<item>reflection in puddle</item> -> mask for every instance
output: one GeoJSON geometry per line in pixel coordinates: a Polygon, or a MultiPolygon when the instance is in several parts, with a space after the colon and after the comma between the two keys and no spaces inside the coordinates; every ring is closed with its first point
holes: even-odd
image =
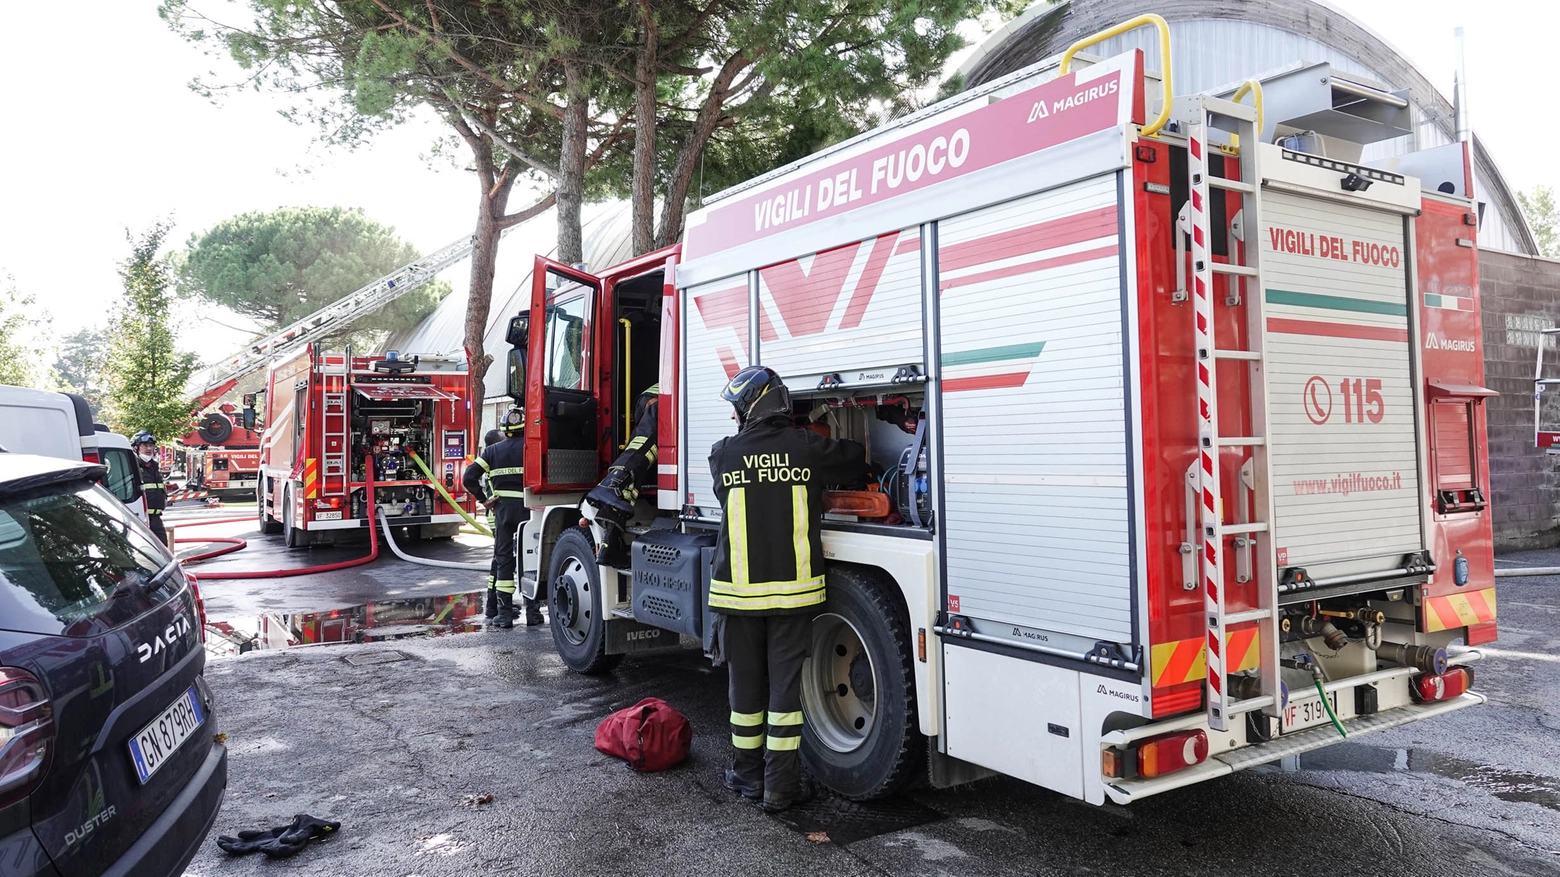
{"type": "Polygon", "coordinates": [[[1456,780],[1506,801],[1533,803],[1560,812],[1560,778],[1544,776],[1456,758],[1424,750],[1374,747],[1351,743],[1342,743],[1319,750],[1286,758],[1281,761],[1284,770],[1333,770],[1390,773],[1402,771],[1431,774],[1456,780]]]}
{"type": "Polygon", "coordinates": [[[276,613],[259,616],[254,631],[246,631],[226,622],[212,622],[207,625],[207,650],[213,656],[240,654],[257,649],[271,649],[305,645],[381,642],[401,639],[471,632],[482,629],[485,589],[468,593],[379,601],[354,607],[310,613],[276,613]]]}

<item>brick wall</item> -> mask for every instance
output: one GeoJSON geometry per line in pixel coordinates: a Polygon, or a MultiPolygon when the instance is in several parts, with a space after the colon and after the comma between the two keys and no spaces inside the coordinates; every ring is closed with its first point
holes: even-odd
{"type": "MultiPolygon", "coordinates": [[[[1535,356],[1541,329],[1560,325],[1560,262],[1493,251],[1480,251],[1479,282],[1487,386],[1501,394],[1487,402],[1494,532],[1498,550],[1560,545],[1560,456],[1548,456],[1534,447],[1532,382],[1535,356]]],[[[1560,429],[1560,389],[1560,385],[1546,392],[1545,428],[1560,429]]],[[[1547,376],[1560,377],[1560,355],[1551,336],[1546,354],[1547,376]]]]}

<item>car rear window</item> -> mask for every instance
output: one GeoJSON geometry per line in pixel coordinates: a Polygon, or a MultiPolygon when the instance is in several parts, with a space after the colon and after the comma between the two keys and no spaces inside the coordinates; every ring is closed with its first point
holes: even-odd
{"type": "Polygon", "coordinates": [[[0,627],[36,633],[90,636],[117,627],[164,602],[184,584],[171,558],[116,498],[99,486],[71,485],[44,492],[0,497],[0,627]]]}

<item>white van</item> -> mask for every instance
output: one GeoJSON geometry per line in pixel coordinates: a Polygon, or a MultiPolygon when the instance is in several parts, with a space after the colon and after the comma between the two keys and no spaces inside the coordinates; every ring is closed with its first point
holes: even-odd
{"type": "Polygon", "coordinates": [[[101,429],[96,432],[99,461],[109,470],[100,483],[122,502],[144,523],[148,520],[143,494],[136,472],[139,464],[128,437],[101,429]]]}
{"type": "Polygon", "coordinates": [[[76,394],[51,392],[11,386],[0,385],[0,447],[12,453],[26,453],[99,463],[98,448],[99,444],[90,407],[85,399],[76,394]]]}

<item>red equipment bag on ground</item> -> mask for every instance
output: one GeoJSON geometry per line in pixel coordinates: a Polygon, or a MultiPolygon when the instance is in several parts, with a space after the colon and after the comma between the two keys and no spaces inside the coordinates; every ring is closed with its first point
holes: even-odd
{"type": "Polygon", "coordinates": [[[683,762],[690,750],[692,733],[691,725],[685,717],[660,698],[648,697],[631,707],[610,714],[597,728],[594,746],[601,752],[624,759],[637,771],[661,771],[683,762]]]}

